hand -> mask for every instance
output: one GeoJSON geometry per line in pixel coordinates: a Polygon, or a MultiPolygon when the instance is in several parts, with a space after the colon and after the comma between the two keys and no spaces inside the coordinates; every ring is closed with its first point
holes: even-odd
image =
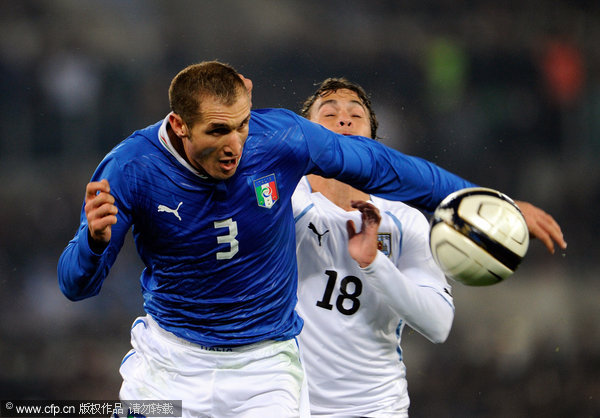
{"type": "Polygon", "coordinates": [[[362,229],[359,233],[356,232],[354,222],[351,220],[347,221],[348,241],[348,250],[353,259],[356,260],[361,268],[366,267],[372,263],[377,255],[378,247],[377,235],[379,225],[381,221],[381,217],[378,209],[370,203],[363,201],[352,201],[351,206],[361,212],[362,229]]]}
{"type": "Polygon", "coordinates": [[[90,182],[86,187],[85,207],[84,208],[88,224],[89,232],[92,239],[97,243],[107,245],[111,238],[111,227],[118,221],[116,216],[118,210],[114,203],[115,199],[110,193],[110,188],[108,180],[104,179],[99,182],[90,182]]]}
{"type": "Polygon", "coordinates": [[[515,202],[523,214],[531,236],[540,240],[552,255],[555,251],[555,242],[562,250],[566,249],[567,245],[560,227],[553,217],[541,209],[527,202],[521,201],[515,201],[515,202]]]}

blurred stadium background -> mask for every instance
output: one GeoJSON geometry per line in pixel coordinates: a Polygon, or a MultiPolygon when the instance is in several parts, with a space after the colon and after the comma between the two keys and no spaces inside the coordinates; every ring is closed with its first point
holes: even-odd
{"type": "Polygon", "coordinates": [[[600,2],[583,0],[561,1],[350,1],[304,1],[8,0],[0,1],[0,183],[0,399],[116,399],[120,383],[118,365],[129,348],[129,325],[142,310],[138,279],[141,268],[130,239],[99,296],[73,304],[61,295],[56,282],[56,260],[76,230],[85,184],[102,155],[133,131],[161,119],[168,112],[167,89],[171,78],[186,64],[213,58],[230,63],[254,81],[254,106],[297,109],[316,83],[329,76],[345,76],[363,85],[372,95],[385,143],[405,152],[422,156],[479,184],[497,188],[515,198],[530,201],[551,213],[561,224],[570,248],[551,257],[537,240],[514,278],[490,288],[470,288],[454,283],[456,318],[448,342],[435,347],[414,331],[404,334],[404,348],[414,417],[600,417],[600,291],[599,287],[600,127],[600,2]]]}

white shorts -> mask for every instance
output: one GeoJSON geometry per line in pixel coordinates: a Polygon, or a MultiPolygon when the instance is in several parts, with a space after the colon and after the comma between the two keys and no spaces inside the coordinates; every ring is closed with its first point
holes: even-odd
{"type": "Polygon", "coordinates": [[[303,366],[300,361],[296,340],[280,341],[268,341],[227,349],[211,349],[186,341],[163,329],[148,315],[134,320],[131,332],[131,343],[133,348],[123,359],[120,369],[123,381],[119,396],[121,400],[182,400],[182,417],[258,417],[262,418],[309,417],[308,390],[303,366]]]}

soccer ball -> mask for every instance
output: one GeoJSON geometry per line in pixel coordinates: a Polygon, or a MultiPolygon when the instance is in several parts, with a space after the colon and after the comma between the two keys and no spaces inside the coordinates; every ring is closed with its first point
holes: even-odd
{"type": "Polygon", "coordinates": [[[507,278],[513,274],[527,252],[529,241],[528,227],[521,212],[512,200],[501,192],[492,189],[477,187],[463,189],[448,195],[439,205],[435,211],[431,220],[430,237],[430,247],[435,260],[447,277],[470,286],[483,286],[495,284],[507,278]]]}

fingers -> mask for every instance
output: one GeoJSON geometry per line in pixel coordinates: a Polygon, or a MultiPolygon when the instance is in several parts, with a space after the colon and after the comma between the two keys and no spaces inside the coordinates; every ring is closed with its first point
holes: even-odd
{"type": "Polygon", "coordinates": [[[86,189],[86,199],[85,197],[86,202],[94,198],[98,194],[103,192],[108,194],[110,191],[110,187],[108,182],[105,178],[99,182],[91,182],[87,184],[86,189]]]}
{"type": "Polygon", "coordinates": [[[85,211],[91,236],[95,240],[106,242],[110,241],[110,227],[116,223],[118,210],[115,204],[115,199],[110,193],[110,187],[108,181],[105,179],[99,182],[90,182],[86,187],[85,211]]]}
{"type": "Polygon", "coordinates": [[[553,240],[547,232],[545,232],[541,226],[537,224],[529,225],[529,232],[531,237],[539,239],[551,254],[555,253],[555,248],[553,240]]]}
{"type": "Polygon", "coordinates": [[[352,220],[348,220],[346,224],[347,231],[348,233],[349,239],[352,239],[356,234],[357,236],[357,232],[356,232],[354,223],[352,220]]]}
{"type": "Polygon", "coordinates": [[[567,248],[567,243],[564,238],[564,236],[559,226],[558,230],[554,229],[553,229],[549,232],[552,240],[557,243],[562,250],[566,250],[567,248]]]}
{"type": "Polygon", "coordinates": [[[362,224],[360,232],[356,232],[354,223],[351,220],[347,221],[347,227],[349,239],[348,242],[348,249],[352,258],[363,268],[371,264],[376,257],[378,252],[377,237],[378,229],[381,219],[378,209],[373,205],[364,201],[351,201],[351,206],[360,211],[362,224]]]}
{"type": "Polygon", "coordinates": [[[551,254],[555,254],[555,243],[562,249],[566,249],[567,245],[560,227],[553,217],[541,209],[527,202],[520,201],[516,201],[517,205],[523,214],[525,219],[531,236],[540,240],[551,254]]]}
{"type": "Polygon", "coordinates": [[[366,240],[376,244],[378,231],[381,220],[381,216],[378,209],[373,204],[363,201],[351,201],[351,206],[359,210],[361,214],[361,227],[359,232],[354,231],[354,223],[352,223],[352,235],[350,232],[349,226],[347,226],[349,233],[349,237],[350,239],[357,235],[361,235],[366,240]]]}
{"type": "Polygon", "coordinates": [[[369,227],[373,226],[378,227],[381,221],[381,216],[378,209],[372,204],[368,202],[362,201],[351,201],[351,206],[361,212],[361,216],[363,225],[363,230],[365,226],[369,227]]]}
{"type": "Polygon", "coordinates": [[[542,213],[539,216],[535,230],[533,235],[542,241],[542,242],[547,248],[549,252],[554,253],[554,243],[557,243],[561,249],[565,250],[567,245],[560,227],[552,217],[541,210],[542,213]]]}
{"type": "Polygon", "coordinates": [[[114,206],[115,199],[110,193],[110,187],[107,180],[103,180],[100,182],[91,182],[86,187],[86,200],[85,205],[86,209],[86,213],[93,212],[100,216],[105,216],[111,214],[116,214],[116,206],[114,206]]]}

